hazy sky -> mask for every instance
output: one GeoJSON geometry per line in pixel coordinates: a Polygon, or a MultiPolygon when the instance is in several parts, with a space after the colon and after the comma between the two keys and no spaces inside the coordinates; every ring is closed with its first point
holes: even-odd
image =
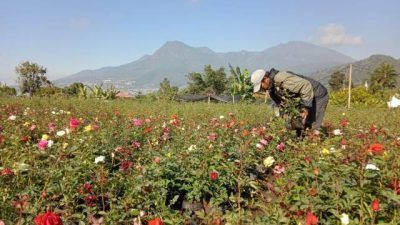
{"type": "Polygon", "coordinates": [[[0,82],[12,83],[17,78],[14,69],[17,64],[25,60],[31,60],[48,68],[48,77],[52,79],[78,72],[85,69],[94,69],[106,66],[115,66],[133,61],[145,54],[151,54],[167,41],[178,40],[195,47],[206,46],[217,52],[248,50],[260,51],[278,44],[294,40],[307,41],[335,49],[356,59],[364,58],[377,53],[400,57],[400,0],[295,0],[289,1],[245,0],[148,0],[144,1],[134,0],[0,0],[0,82]]]}

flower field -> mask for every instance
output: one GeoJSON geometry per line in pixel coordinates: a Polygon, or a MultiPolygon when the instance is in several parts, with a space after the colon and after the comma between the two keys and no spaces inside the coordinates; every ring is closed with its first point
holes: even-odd
{"type": "Polygon", "coordinates": [[[287,131],[282,120],[275,117],[267,105],[140,102],[127,100],[105,101],[98,100],[10,99],[0,98],[0,224],[135,224],[214,224],[300,224],[304,225],[329,224],[400,224],[400,111],[383,108],[362,108],[347,110],[329,105],[325,119],[326,134],[318,136],[309,133],[303,140],[297,140],[294,133],[287,131]]]}

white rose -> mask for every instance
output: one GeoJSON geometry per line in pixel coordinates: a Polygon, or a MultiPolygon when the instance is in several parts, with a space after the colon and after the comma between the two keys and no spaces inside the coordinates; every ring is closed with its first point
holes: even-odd
{"type": "Polygon", "coordinates": [[[367,164],[365,168],[367,170],[380,170],[376,165],[372,164],[367,164]]]}
{"type": "Polygon", "coordinates": [[[61,137],[65,135],[66,133],[63,129],[62,131],[58,131],[56,134],[57,136],[61,137]]]}
{"type": "Polygon", "coordinates": [[[188,149],[188,151],[193,151],[197,149],[197,146],[195,145],[191,145],[188,149]]]}
{"type": "Polygon", "coordinates": [[[16,120],[16,116],[14,115],[10,115],[12,116],[9,116],[8,120],[13,120],[11,121],[16,120]]]}
{"type": "Polygon", "coordinates": [[[105,160],[105,156],[99,156],[95,158],[95,163],[97,164],[101,162],[104,162],[105,160]]]}
{"type": "Polygon", "coordinates": [[[51,147],[54,143],[54,141],[52,140],[48,140],[48,145],[46,146],[51,147]]]}
{"type": "Polygon", "coordinates": [[[333,132],[334,135],[339,136],[337,135],[342,135],[342,131],[339,129],[335,129],[333,132]]]}
{"type": "Polygon", "coordinates": [[[342,225],[348,225],[349,223],[349,216],[347,214],[343,213],[342,213],[340,218],[341,222],[342,225]]]}
{"type": "Polygon", "coordinates": [[[263,163],[265,167],[269,167],[272,166],[275,161],[275,159],[271,156],[268,157],[263,160],[263,163]]]}

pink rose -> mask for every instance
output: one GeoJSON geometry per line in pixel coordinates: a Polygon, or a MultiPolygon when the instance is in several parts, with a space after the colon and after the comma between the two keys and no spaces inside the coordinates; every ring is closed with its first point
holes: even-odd
{"type": "Polygon", "coordinates": [[[75,118],[71,118],[69,122],[69,125],[71,129],[75,129],[80,125],[80,121],[79,120],[75,118]]]}
{"type": "Polygon", "coordinates": [[[132,121],[133,125],[138,127],[142,125],[142,120],[137,118],[134,118],[132,121]]]}
{"type": "Polygon", "coordinates": [[[48,145],[48,141],[46,140],[40,140],[38,144],[37,143],[37,147],[41,150],[45,150],[46,149],[48,145]]]}

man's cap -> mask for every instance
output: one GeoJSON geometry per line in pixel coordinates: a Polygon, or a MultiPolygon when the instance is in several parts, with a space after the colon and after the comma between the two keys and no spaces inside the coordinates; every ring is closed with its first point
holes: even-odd
{"type": "Polygon", "coordinates": [[[266,71],[262,69],[259,69],[255,71],[251,74],[251,83],[253,84],[254,88],[253,92],[259,92],[261,88],[261,82],[263,78],[266,73],[266,71]]]}

